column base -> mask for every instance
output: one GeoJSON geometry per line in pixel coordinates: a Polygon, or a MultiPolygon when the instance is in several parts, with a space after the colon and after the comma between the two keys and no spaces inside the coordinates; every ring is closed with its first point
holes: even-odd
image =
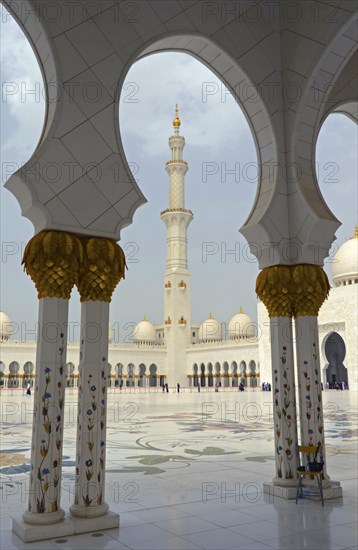
{"type": "Polygon", "coordinates": [[[33,524],[25,523],[21,517],[13,518],[13,525],[12,530],[23,542],[30,542],[53,538],[57,538],[89,532],[100,531],[107,529],[115,528],[119,527],[120,521],[120,515],[109,511],[108,513],[97,518],[78,518],[66,514],[63,520],[54,524],[33,524]]]}
{"type": "MultiPolygon", "coordinates": [[[[267,494],[273,499],[276,497],[285,499],[289,500],[296,499],[297,486],[289,486],[277,485],[272,482],[263,482],[263,493],[267,494]]],[[[343,496],[342,488],[339,482],[332,481],[325,487],[323,487],[323,496],[324,500],[339,498],[343,496]]],[[[317,492],[317,486],[316,489],[317,492]]]]}
{"type": "Polygon", "coordinates": [[[22,518],[26,524],[35,525],[52,525],[61,522],[65,516],[65,512],[61,508],[55,512],[51,513],[46,513],[42,514],[36,513],[36,514],[29,511],[25,511],[22,515],[22,518]]]}
{"type": "Polygon", "coordinates": [[[97,506],[90,506],[86,507],[75,504],[71,505],[70,510],[71,515],[78,518],[92,518],[101,517],[107,514],[110,506],[106,503],[102,504],[97,506]]]}

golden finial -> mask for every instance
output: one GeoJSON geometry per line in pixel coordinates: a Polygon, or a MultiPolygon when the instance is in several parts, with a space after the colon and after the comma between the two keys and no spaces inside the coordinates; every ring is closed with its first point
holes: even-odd
{"type": "Polygon", "coordinates": [[[212,312],[210,312],[209,319],[213,319],[212,312]]]}
{"type": "Polygon", "coordinates": [[[180,128],[181,122],[179,118],[178,111],[178,104],[176,104],[175,113],[175,119],[173,121],[173,126],[178,129],[180,128]]]}
{"type": "Polygon", "coordinates": [[[353,236],[349,238],[352,239],[358,238],[358,226],[355,226],[355,232],[353,236]]]}
{"type": "Polygon", "coordinates": [[[241,315],[243,312],[244,314],[243,309],[240,305],[240,309],[239,312],[241,315]]]}
{"type": "Polygon", "coordinates": [[[145,313],[144,315],[144,319],[142,320],[147,321],[147,317],[145,313]]]}

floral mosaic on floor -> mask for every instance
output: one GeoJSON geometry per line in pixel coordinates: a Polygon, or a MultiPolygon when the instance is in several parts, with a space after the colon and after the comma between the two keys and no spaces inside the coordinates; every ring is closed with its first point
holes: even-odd
{"type": "MultiPolygon", "coordinates": [[[[254,466],[262,472],[262,481],[271,480],[274,475],[274,454],[275,450],[272,395],[266,392],[254,391],[241,394],[234,392],[216,393],[148,394],[117,394],[112,388],[108,394],[107,450],[106,471],[108,483],[118,480],[140,482],[142,476],[158,476],[158,480],[167,476],[188,474],[211,468],[226,471],[228,476],[245,472],[248,480],[254,466]]],[[[12,487],[26,486],[30,469],[31,417],[32,399],[18,392],[13,394],[3,392],[1,396],[2,404],[0,463],[0,473],[1,489],[9,494],[12,487]]],[[[323,392],[328,462],[328,470],[343,465],[345,456],[355,457],[358,431],[356,427],[357,414],[356,395],[352,392],[337,392],[333,390],[323,392]]],[[[63,480],[72,482],[75,478],[76,428],[77,416],[77,391],[72,389],[66,393],[63,469],[63,480]]]]}

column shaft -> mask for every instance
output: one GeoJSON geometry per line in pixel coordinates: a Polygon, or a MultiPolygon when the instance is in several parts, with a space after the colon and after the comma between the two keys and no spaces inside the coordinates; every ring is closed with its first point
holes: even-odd
{"type": "Polygon", "coordinates": [[[108,512],[108,504],[104,501],[105,482],[106,415],[107,401],[107,377],[108,369],[107,364],[108,346],[109,302],[93,301],[82,302],[81,311],[81,341],[79,375],[78,406],[78,433],[76,455],[76,479],[75,502],[70,509],[72,515],[79,517],[98,517],[104,515],[108,512]]]}
{"type": "Polygon", "coordinates": [[[28,511],[23,514],[23,518],[26,523],[38,524],[55,523],[63,519],[64,513],[60,506],[62,455],[64,405],[66,378],[65,366],[66,358],[68,307],[68,300],[60,298],[47,298],[39,299],[39,316],[38,341],[36,360],[36,372],[34,398],[34,416],[32,436],[31,468],[30,481],[30,493],[28,511]]]}
{"type": "Polygon", "coordinates": [[[324,454],[324,429],[321,378],[319,354],[318,325],[316,316],[300,316],[295,319],[297,366],[299,393],[300,417],[300,433],[302,445],[311,445],[316,446],[320,443],[324,454]]]}
{"type": "Polygon", "coordinates": [[[297,449],[297,429],[294,375],[293,342],[292,331],[292,321],[290,317],[270,317],[271,343],[272,374],[273,384],[273,408],[275,439],[275,451],[276,475],[273,481],[278,485],[288,485],[296,483],[296,469],[298,464],[297,449]]]}

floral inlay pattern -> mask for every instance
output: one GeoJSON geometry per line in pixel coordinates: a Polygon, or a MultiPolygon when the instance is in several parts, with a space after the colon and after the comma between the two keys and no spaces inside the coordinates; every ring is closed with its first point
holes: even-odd
{"type": "MultiPolygon", "coordinates": [[[[41,410],[40,414],[41,422],[41,437],[39,449],[40,456],[36,468],[36,476],[38,491],[36,498],[36,513],[55,512],[59,509],[62,447],[62,439],[64,396],[64,386],[63,382],[64,366],[63,362],[64,348],[64,335],[60,333],[61,342],[59,350],[60,361],[59,365],[55,370],[47,366],[43,369],[44,379],[44,388],[41,399],[41,410]],[[52,445],[53,439],[55,437],[55,445],[52,445]]],[[[34,480],[33,464],[30,478],[31,486],[34,480]]],[[[30,503],[29,510],[32,511],[31,506],[31,498],[30,503]]]]}
{"type": "Polygon", "coordinates": [[[312,361],[303,360],[303,377],[300,384],[300,399],[301,409],[305,411],[306,420],[303,435],[306,435],[305,445],[315,445],[322,444],[321,436],[323,433],[322,395],[322,393],[319,371],[318,356],[316,349],[316,343],[312,342],[312,361]]]}
{"type": "Polygon", "coordinates": [[[78,417],[79,433],[77,457],[77,464],[81,464],[81,459],[84,462],[82,476],[79,466],[76,470],[76,477],[77,485],[80,489],[76,493],[75,504],[81,504],[87,507],[103,504],[103,491],[105,460],[105,439],[106,417],[106,394],[107,388],[106,361],[103,357],[99,373],[96,375],[90,373],[85,376],[85,380],[86,388],[83,388],[83,373],[84,365],[80,368],[78,417]]]}
{"type": "Polygon", "coordinates": [[[274,382],[273,386],[275,410],[277,419],[278,420],[275,424],[275,443],[277,459],[277,478],[294,479],[294,474],[292,464],[294,454],[292,430],[295,421],[291,411],[294,406],[294,395],[291,393],[295,391],[290,382],[289,369],[290,367],[287,362],[287,348],[283,345],[280,359],[281,363],[280,370],[274,369],[274,382]]]}

